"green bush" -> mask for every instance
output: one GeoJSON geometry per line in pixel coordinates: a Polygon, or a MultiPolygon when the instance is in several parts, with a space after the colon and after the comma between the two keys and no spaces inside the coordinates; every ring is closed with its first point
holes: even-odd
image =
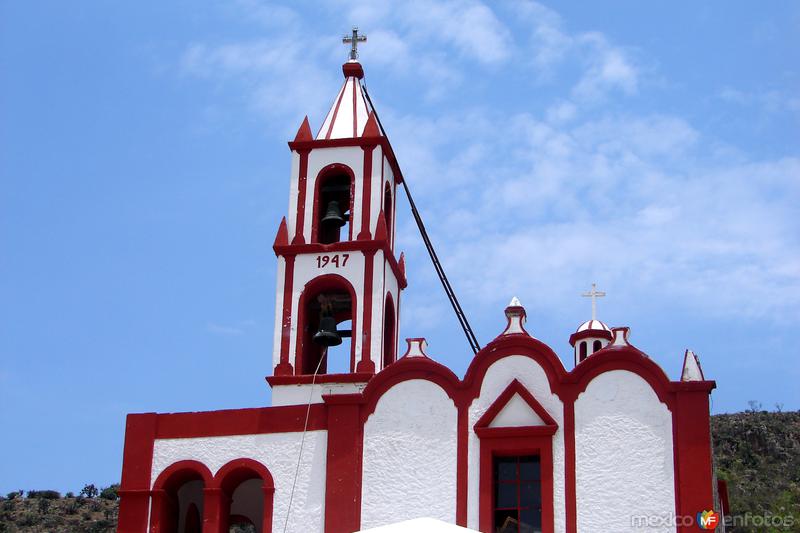
{"type": "Polygon", "coordinates": [[[101,490],[100,494],[100,498],[107,500],[114,501],[118,500],[118,494],[119,484],[114,484],[101,490]]]}
{"type": "Polygon", "coordinates": [[[79,494],[88,498],[95,498],[98,494],[98,490],[94,484],[86,484],[79,494]]]}
{"type": "Polygon", "coordinates": [[[52,490],[40,490],[42,491],[34,490],[30,490],[27,494],[27,498],[34,499],[34,498],[51,500],[56,499],[60,499],[61,495],[58,491],[52,490]]]}

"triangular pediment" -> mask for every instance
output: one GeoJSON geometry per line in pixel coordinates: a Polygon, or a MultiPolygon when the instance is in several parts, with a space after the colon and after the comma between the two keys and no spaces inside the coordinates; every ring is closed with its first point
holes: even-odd
{"type": "Polygon", "coordinates": [[[551,428],[557,428],[557,424],[548,412],[516,378],[497,398],[478,421],[475,425],[475,429],[482,428],[544,427],[551,428]]]}

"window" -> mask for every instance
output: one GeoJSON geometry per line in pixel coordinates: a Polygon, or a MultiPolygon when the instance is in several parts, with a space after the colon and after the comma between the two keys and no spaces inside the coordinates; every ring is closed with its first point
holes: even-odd
{"type": "Polygon", "coordinates": [[[601,348],[602,350],[602,344],[600,340],[595,340],[593,343],[593,348],[592,353],[599,351],[601,348]]]}
{"type": "Polygon", "coordinates": [[[532,456],[503,456],[494,458],[494,521],[492,530],[496,533],[542,533],[542,502],[540,457],[532,456]]]}
{"type": "Polygon", "coordinates": [[[385,368],[395,361],[395,314],[393,302],[391,295],[387,295],[384,314],[385,313],[383,335],[383,364],[382,368],[385,368]]]}
{"type": "Polygon", "coordinates": [[[585,360],[587,356],[587,345],[586,341],[581,341],[579,348],[579,362],[585,360]]]}

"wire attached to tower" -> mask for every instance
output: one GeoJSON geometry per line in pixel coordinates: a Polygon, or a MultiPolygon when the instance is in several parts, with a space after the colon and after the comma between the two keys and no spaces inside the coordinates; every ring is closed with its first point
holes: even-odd
{"type": "MultiPolygon", "coordinates": [[[[402,178],[401,182],[409,202],[412,214],[422,237],[424,243],[437,274],[470,346],[475,354],[481,349],[481,347],[471,327],[439,260],[421,217],[418,211],[405,178],[402,178]]],[[[366,83],[362,83],[363,90],[372,111],[381,130],[385,135],[385,131],[367,90],[366,83]]]]}

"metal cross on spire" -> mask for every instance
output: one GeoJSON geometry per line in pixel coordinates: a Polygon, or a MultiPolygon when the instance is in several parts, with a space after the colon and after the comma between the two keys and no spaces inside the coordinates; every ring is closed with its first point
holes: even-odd
{"type": "Polygon", "coordinates": [[[354,26],[352,30],[352,34],[344,36],[342,40],[343,44],[351,44],[350,56],[349,57],[350,61],[356,61],[358,58],[358,52],[357,47],[359,42],[367,42],[367,35],[358,35],[358,27],[354,26]]]}
{"type": "Polygon", "coordinates": [[[605,297],[606,293],[602,291],[596,291],[596,284],[592,282],[592,290],[588,292],[582,294],[581,296],[586,297],[590,297],[592,300],[592,320],[596,320],[596,299],[600,297],[605,297]]]}

